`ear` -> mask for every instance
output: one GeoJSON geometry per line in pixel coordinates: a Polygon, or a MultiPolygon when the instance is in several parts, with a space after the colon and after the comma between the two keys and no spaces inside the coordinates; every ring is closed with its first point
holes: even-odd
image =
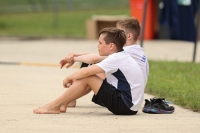
{"type": "Polygon", "coordinates": [[[132,40],[133,38],[133,34],[132,33],[128,33],[127,36],[127,40],[132,40]]]}
{"type": "Polygon", "coordinates": [[[109,50],[113,50],[116,49],[116,45],[114,43],[110,43],[109,48],[111,49],[109,50]]]}

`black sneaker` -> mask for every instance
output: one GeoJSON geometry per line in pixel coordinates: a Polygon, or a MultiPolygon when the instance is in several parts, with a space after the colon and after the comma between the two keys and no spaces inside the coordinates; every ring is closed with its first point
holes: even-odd
{"type": "Polygon", "coordinates": [[[150,113],[151,107],[151,101],[150,101],[147,99],[145,99],[145,104],[142,110],[144,113],[150,113]]]}
{"type": "Polygon", "coordinates": [[[155,98],[151,99],[151,104],[152,102],[151,107],[150,113],[151,111],[151,113],[162,114],[169,114],[174,112],[174,107],[173,106],[169,106],[165,100],[164,98],[155,98]]]}
{"type": "Polygon", "coordinates": [[[163,114],[169,114],[174,112],[174,108],[173,106],[169,106],[165,100],[164,98],[152,98],[154,99],[150,99],[150,101],[146,99],[145,100],[145,106],[144,104],[143,112],[148,113],[163,114]]]}

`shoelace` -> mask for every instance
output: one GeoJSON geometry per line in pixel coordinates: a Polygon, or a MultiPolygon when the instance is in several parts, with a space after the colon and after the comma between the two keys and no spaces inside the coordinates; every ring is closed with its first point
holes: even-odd
{"type": "Polygon", "coordinates": [[[173,104],[173,103],[165,100],[165,98],[158,98],[154,97],[154,98],[150,100],[155,100],[159,99],[162,100],[165,105],[170,106],[167,104],[173,104]]]}

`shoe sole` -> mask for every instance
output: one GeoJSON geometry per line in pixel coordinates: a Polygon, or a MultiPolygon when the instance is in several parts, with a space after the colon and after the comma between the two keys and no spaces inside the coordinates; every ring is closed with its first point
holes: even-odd
{"type": "Polygon", "coordinates": [[[141,110],[145,113],[149,113],[160,114],[170,114],[174,112],[174,110],[171,111],[161,110],[153,108],[143,108],[143,110],[141,110]]]}
{"type": "Polygon", "coordinates": [[[144,107],[142,111],[145,113],[150,113],[150,108],[146,108],[144,107]]]}

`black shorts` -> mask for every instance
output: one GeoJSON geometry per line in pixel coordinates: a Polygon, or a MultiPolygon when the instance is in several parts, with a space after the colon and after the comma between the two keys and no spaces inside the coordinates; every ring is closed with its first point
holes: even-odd
{"type": "Polygon", "coordinates": [[[114,114],[117,115],[134,115],[138,112],[137,111],[133,111],[128,108],[123,101],[121,97],[121,92],[117,90],[114,86],[110,85],[106,80],[107,79],[105,79],[102,84],[97,94],[93,96],[92,101],[97,104],[105,107],[114,114]]]}
{"type": "Polygon", "coordinates": [[[82,63],[80,68],[87,67],[89,66],[89,64],[82,62],[84,63],[82,63]]]}

